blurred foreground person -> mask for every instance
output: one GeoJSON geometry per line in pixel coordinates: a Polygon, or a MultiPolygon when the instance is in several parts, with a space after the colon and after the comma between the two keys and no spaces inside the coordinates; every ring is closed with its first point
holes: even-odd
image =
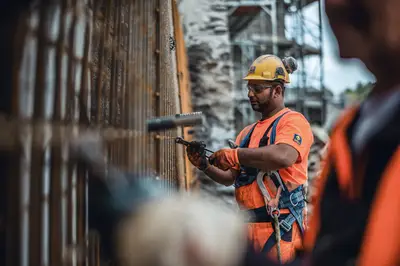
{"type": "Polygon", "coordinates": [[[240,266],[244,255],[247,242],[243,219],[232,210],[228,210],[210,201],[188,195],[176,195],[141,205],[135,213],[120,224],[117,235],[118,259],[122,266],[213,266],[240,266]]]}
{"type": "Polygon", "coordinates": [[[400,265],[400,196],[398,191],[400,186],[400,74],[400,30],[400,0],[326,0],[326,11],[331,25],[338,42],[341,58],[359,58],[376,77],[377,82],[371,93],[363,103],[347,110],[334,129],[330,141],[327,160],[319,183],[318,196],[310,226],[305,239],[306,250],[311,252],[311,265],[356,265],[367,266],[400,265]]]}
{"type": "Polygon", "coordinates": [[[72,141],[70,145],[72,153],[77,161],[84,164],[90,172],[89,209],[92,218],[89,222],[90,227],[98,231],[102,240],[102,255],[104,260],[116,261],[123,266],[221,266],[253,266],[266,265],[266,256],[256,253],[247,237],[245,222],[247,217],[216,203],[211,199],[207,200],[194,196],[177,192],[170,195],[162,189],[159,182],[152,181],[150,177],[120,171],[106,164],[102,151],[101,137],[91,134],[82,134],[72,141]]]}
{"type": "Polygon", "coordinates": [[[101,240],[101,250],[100,254],[103,261],[113,261],[116,257],[117,251],[115,245],[115,235],[118,224],[135,213],[137,208],[142,204],[152,200],[161,199],[167,195],[167,191],[163,189],[161,182],[157,180],[152,176],[148,176],[140,173],[132,173],[121,171],[107,163],[102,139],[100,135],[94,132],[86,133],[82,132],[81,134],[73,138],[70,143],[71,159],[75,160],[80,164],[86,167],[89,173],[88,209],[89,213],[89,227],[95,230],[99,233],[101,240]]]}

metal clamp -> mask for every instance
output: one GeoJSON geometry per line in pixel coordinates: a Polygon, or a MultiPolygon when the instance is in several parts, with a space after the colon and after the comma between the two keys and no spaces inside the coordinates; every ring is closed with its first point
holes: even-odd
{"type": "Polygon", "coordinates": [[[270,176],[274,175],[279,183],[282,189],[282,191],[285,191],[285,187],[281,178],[278,172],[279,171],[272,171],[270,174],[270,176]]]}
{"type": "Polygon", "coordinates": [[[291,204],[295,207],[299,204],[300,201],[297,201],[295,205],[293,202],[292,197],[295,193],[291,193],[289,199],[291,204]]]}
{"type": "Polygon", "coordinates": [[[268,207],[270,208],[266,207],[269,209],[269,215],[271,215],[271,217],[277,217],[277,219],[280,215],[280,209],[278,208],[274,208],[268,207]]]}
{"type": "MultiPolygon", "coordinates": [[[[278,201],[276,206],[273,207],[269,205],[270,201],[273,200],[266,187],[263,181],[265,175],[268,173],[260,171],[257,176],[256,181],[261,193],[262,193],[264,200],[267,212],[270,216],[274,218],[278,218],[280,216],[279,203],[278,201]]],[[[276,199],[277,198],[273,199],[276,200],[276,199]]],[[[279,197],[278,200],[279,202],[279,197]]]]}
{"type": "Polygon", "coordinates": [[[257,176],[256,179],[257,184],[267,204],[271,199],[271,197],[264,183],[263,182],[264,177],[266,174],[266,172],[260,171],[257,176]]]}

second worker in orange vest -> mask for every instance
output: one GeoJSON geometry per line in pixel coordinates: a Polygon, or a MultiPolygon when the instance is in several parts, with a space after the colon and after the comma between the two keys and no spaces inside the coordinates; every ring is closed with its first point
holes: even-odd
{"type": "Polygon", "coordinates": [[[237,137],[236,143],[239,147],[235,149],[223,149],[216,152],[211,156],[212,165],[195,150],[188,148],[187,152],[190,160],[193,164],[218,183],[228,186],[234,184],[235,188],[236,199],[241,209],[249,214],[252,219],[248,224],[249,238],[254,244],[255,250],[267,253],[271,257],[275,259],[277,255],[276,245],[277,241],[273,224],[272,214],[279,215],[280,233],[280,255],[283,263],[293,259],[295,255],[295,248],[302,245],[302,233],[304,229],[304,201],[303,186],[307,179],[307,168],[309,151],[313,141],[313,134],[309,123],[303,115],[284,107],[284,100],[285,84],[290,82],[289,74],[296,70],[297,66],[295,59],[291,58],[281,59],[273,55],[263,55],[255,60],[249,70],[248,74],[244,79],[248,81],[248,97],[253,110],[262,114],[262,119],[243,129],[237,137]]]}

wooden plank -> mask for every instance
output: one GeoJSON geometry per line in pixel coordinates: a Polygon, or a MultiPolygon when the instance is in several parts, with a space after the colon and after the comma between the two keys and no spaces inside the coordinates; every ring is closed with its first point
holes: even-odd
{"type": "MultiPolygon", "coordinates": [[[[183,31],[181,23],[180,18],[177,1],[176,0],[172,0],[173,23],[174,25],[174,36],[176,44],[176,56],[178,77],[179,91],[181,109],[182,113],[187,113],[192,112],[191,97],[190,75],[188,67],[188,61],[184,39],[183,31]]],[[[186,152],[184,152],[185,160],[185,182],[186,190],[190,190],[190,185],[193,180],[193,171],[192,166],[187,157],[186,152]]],[[[187,140],[191,141],[191,135],[188,134],[189,128],[184,128],[184,135],[183,137],[187,140]]]]}

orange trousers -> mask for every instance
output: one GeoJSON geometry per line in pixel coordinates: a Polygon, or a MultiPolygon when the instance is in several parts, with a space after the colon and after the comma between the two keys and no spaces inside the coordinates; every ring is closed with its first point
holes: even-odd
{"type": "MultiPolygon", "coordinates": [[[[272,223],[268,222],[264,223],[248,223],[248,231],[249,237],[253,244],[256,251],[261,251],[269,238],[274,232],[272,223]]],[[[280,243],[282,263],[291,262],[295,257],[296,248],[297,249],[302,247],[302,238],[301,231],[297,223],[293,223],[291,243],[281,239],[280,243]]],[[[275,244],[269,252],[268,252],[267,256],[273,260],[278,261],[276,245],[275,244]]]]}

